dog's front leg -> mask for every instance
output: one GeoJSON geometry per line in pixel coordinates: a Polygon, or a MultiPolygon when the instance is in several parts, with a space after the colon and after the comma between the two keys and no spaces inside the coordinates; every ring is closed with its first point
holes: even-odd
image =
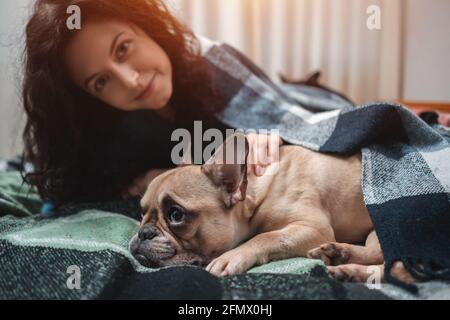
{"type": "Polygon", "coordinates": [[[334,237],[332,234],[324,235],[329,232],[320,232],[316,229],[308,226],[293,223],[280,230],[263,233],[256,236],[238,247],[227,252],[212,261],[206,268],[207,271],[219,277],[229,276],[242,273],[254,266],[270,262],[268,261],[285,259],[293,257],[306,257],[307,252],[321,244],[328,242],[334,237]]]}

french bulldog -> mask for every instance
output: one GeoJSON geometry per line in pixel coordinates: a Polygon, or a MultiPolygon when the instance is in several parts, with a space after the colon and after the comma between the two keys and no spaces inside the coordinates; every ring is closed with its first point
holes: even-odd
{"type": "Polygon", "coordinates": [[[320,259],[326,264],[331,275],[338,279],[350,281],[366,281],[370,275],[367,271],[367,265],[376,265],[383,269],[383,254],[368,211],[364,204],[361,183],[361,154],[342,156],[318,153],[299,146],[286,145],[279,148],[279,162],[270,165],[263,177],[247,176],[248,141],[242,132],[229,137],[211,158],[202,166],[191,165],[178,167],[159,176],[151,182],[141,200],[143,216],[139,232],[130,241],[129,249],[140,263],[148,267],[159,267],[185,264],[203,266],[212,274],[221,277],[243,273],[252,267],[276,260],[298,257],[320,259]],[[231,151],[234,162],[225,161],[231,151]]]}

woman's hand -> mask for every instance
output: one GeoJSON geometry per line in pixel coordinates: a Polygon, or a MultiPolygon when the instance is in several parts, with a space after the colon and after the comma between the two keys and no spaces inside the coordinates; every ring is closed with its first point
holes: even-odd
{"type": "MultiPolygon", "coordinates": [[[[266,168],[271,164],[278,160],[279,152],[279,147],[284,144],[279,135],[270,134],[270,135],[251,133],[246,135],[249,145],[249,153],[247,161],[247,174],[249,175],[253,174],[257,176],[261,176],[264,175],[266,168]]],[[[161,174],[169,170],[170,169],[153,169],[134,180],[131,186],[130,186],[122,193],[122,197],[125,199],[136,196],[143,196],[147,188],[151,181],[161,174]]]]}
{"type": "Polygon", "coordinates": [[[139,196],[143,196],[152,180],[154,179],[161,174],[169,170],[170,169],[152,169],[147,172],[133,181],[132,185],[127,188],[122,194],[122,198],[125,199],[132,197],[139,196]]]}
{"type": "Polygon", "coordinates": [[[251,133],[246,135],[247,139],[249,143],[249,153],[247,161],[247,174],[249,175],[253,174],[257,176],[263,176],[268,166],[273,163],[279,159],[279,147],[283,145],[283,141],[279,135],[273,134],[261,134],[251,133]]]}

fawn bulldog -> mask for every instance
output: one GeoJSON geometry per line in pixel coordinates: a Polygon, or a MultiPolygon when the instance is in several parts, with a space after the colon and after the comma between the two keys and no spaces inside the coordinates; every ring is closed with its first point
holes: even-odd
{"type": "Polygon", "coordinates": [[[206,266],[206,270],[217,276],[228,276],[244,272],[253,266],[263,264],[270,261],[295,257],[306,257],[323,260],[328,267],[331,275],[341,280],[364,281],[371,275],[366,272],[368,265],[379,265],[382,269],[383,255],[368,212],[364,204],[361,186],[361,154],[347,157],[317,153],[298,146],[282,146],[279,151],[279,162],[270,166],[263,177],[247,176],[246,163],[248,151],[247,140],[243,134],[235,134],[227,139],[210,160],[202,166],[183,166],[162,174],[152,181],[142,199],[143,218],[139,232],[130,241],[130,251],[143,266],[154,267],[187,264],[206,266]],[[224,164],[225,156],[232,151],[235,156],[233,164],[224,164]]]}

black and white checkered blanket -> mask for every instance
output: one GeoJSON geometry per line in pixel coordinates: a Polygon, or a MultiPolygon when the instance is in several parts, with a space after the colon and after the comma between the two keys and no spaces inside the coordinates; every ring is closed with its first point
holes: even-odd
{"type": "Polygon", "coordinates": [[[320,152],[348,155],[361,151],[363,160],[362,183],[364,199],[376,229],[385,257],[385,276],[388,281],[400,283],[388,273],[394,262],[402,261],[410,272],[420,279],[450,279],[450,132],[442,127],[432,128],[408,109],[400,105],[389,103],[375,103],[355,107],[336,95],[324,96],[323,92],[307,92],[303,94],[301,88],[275,85],[264,73],[243,55],[233,48],[225,44],[212,43],[202,39],[203,53],[211,66],[216,84],[226,95],[227,107],[219,118],[231,127],[243,129],[278,129],[283,139],[289,143],[302,146],[320,152]]]}

